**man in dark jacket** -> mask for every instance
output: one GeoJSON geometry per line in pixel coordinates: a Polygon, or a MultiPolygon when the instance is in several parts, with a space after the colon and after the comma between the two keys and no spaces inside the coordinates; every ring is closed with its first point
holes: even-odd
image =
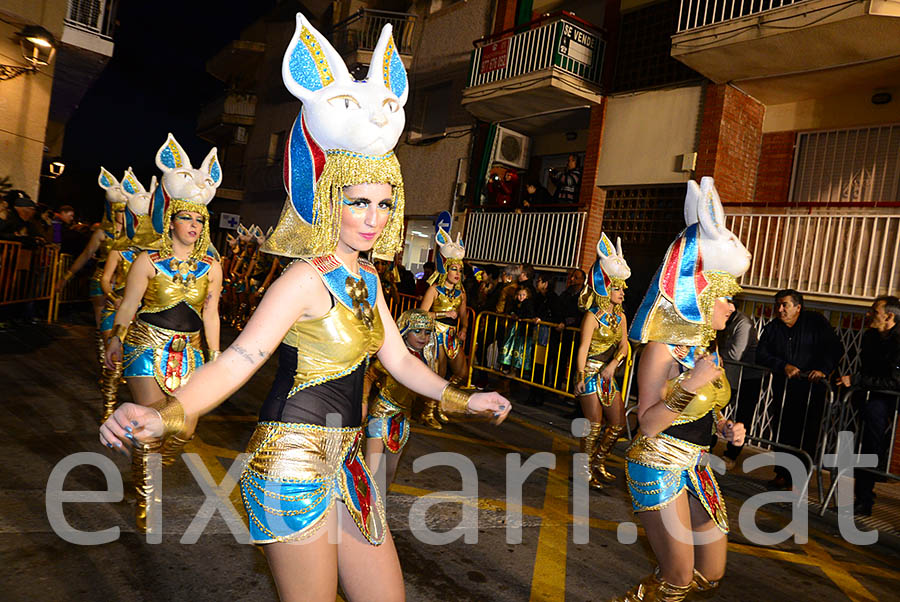
{"type": "MultiPolygon", "coordinates": [[[[876,299],[868,312],[869,327],[862,337],[859,370],[856,374],[842,376],[837,382],[845,387],[854,386],[869,391],[868,399],[863,398],[861,413],[863,424],[861,435],[861,454],[878,454],[880,471],[887,468],[883,464],[886,460],[894,415],[897,409],[897,396],[882,393],[878,391],[900,392],[900,299],[893,296],[884,296],[876,299]]],[[[868,471],[857,469],[854,482],[855,496],[854,514],[871,515],[875,496],[874,487],[876,477],[868,471]]]]}
{"type": "MultiPolygon", "coordinates": [[[[773,371],[773,397],[770,407],[773,414],[773,439],[786,445],[800,448],[814,457],[824,403],[824,388],[821,383],[835,370],[843,354],[843,347],[833,328],[821,314],[803,309],[803,296],[793,289],[784,289],[775,294],[775,319],[767,324],[761,335],[756,354],[757,363],[773,371]]],[[[792,484],[790,475],[785,467],[775,466],[776,477],[769,485],[774,488],[789,488],[792,484]]]]}

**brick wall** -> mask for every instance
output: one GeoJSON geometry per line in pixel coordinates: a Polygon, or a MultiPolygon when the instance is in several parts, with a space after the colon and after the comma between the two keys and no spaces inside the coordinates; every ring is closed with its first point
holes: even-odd
{"type": "Polygon", "coordinates": [[[781,203],[788,201],[794,156],[794,149],[797,133],[793,131],[773,132],[762,135],[762,139],[754,200],[758,202],[781,203]]]}
{"type": "Polygon", "coordinates": [[[596,181],[598,162],[601,150],[603,127],[605,123],[606,103],[606,96],[601,103],[592,107],[589,124],[587,146],[582,173],[582,181],[580,191],[580,202],[586,209],[588,213],[584,236],[579,253],[579,266],[586,271],[590,268],[596,257],[596,244],[600,237],[606,196],[605,191],[596,186],[596,181]]]}
{"type": "Polygon", "coordinates": [[[756,175],[759,164],[762,135],[762,126],[765,113],[764,105],[730,85],[709,83],[706,87],[703,104],[696,170],[696,178],[714,176],[719,194],[724,202],[752,202],[756,183],[756,175]]]}

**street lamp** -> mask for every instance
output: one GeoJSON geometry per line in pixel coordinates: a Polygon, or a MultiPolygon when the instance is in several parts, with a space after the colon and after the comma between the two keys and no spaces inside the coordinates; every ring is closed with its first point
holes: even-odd
{"type": "Polygon", "coordinates": [[[55,55],[56,47],[56,41],[52,33],[40,26],[28,25],[16,34],[19,38],[22,52],[24,59],[30,65],[26,66],[14,65],[0,65],[0,81],[12,79],[20,75],[33,73],[37,72],[39,67],[49,65],[55,55]]]}

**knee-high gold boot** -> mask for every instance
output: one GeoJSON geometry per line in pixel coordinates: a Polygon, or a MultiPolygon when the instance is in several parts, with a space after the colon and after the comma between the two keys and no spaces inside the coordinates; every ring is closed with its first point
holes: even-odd
{"type": "Polygon", "coordinates": [[[692,588],[698,593],[692,598],[703,599],[713,599],[715,592],[719,587],[720,581],[710,581],[703,576],[697,569],[694,569],[694,577],[692,583],[692,588]]]}
{"type": "Polygon", "coordinates": [[[178,435],[173,435],[168,438],[162,446],[159,452],[162,458],[162,467],[170,466],[176,463],[182,449],[193,437],[183,438],[178,435]]]}
{"type": "Polygon", "coordinates": [[[612,599],[610,602],[682,602],[694,588],[693,583],[683,586],[674,585],[662,580],[655,573],[648,576],[623,596],[612,599]]]}
{"type": "Polygon", "coordinates": [[[422,420],[424,424],[432,428],[440,430],[442,426],[440,422],[436,417],[439,412],[439,402],[430,399],[425,401],[424,408],[422,416],[422,420]]]}
{"type": "Polygon", "coordinates": [[[105,345],[105,341],[103,335],[100,330],[95,330],[95,343],[98,362],[102,373],[105,366],[105,354],[106,350],[105,345]]]}
{"type": "Polygon", "coordinates": [[[594,454],[591,458],[591,469],[592,477],[601,480],[608,482],[614,481],[617,478],[606,470],[605,465],[607,456],[618,439],[619,435],[624,429],[624,425],[608,425],[597,445],[594,454]]]}
{"type": "Polygon", "coordinates": [[[103,398],[104,406],[103,414],[100,422],[103,423],[113,414],[117,401],[117,394],[123,371],[123,367],[122,362],[116,362],[114,369],[104,368],[101,377],[101,393],[103,398]]]}
{"type": "Polygon", "coordinates": [[[586,458],[581,468],[582,473],[588,478],[590,487],[597,489],[602,489],[602,484],[594,475],[591,470],[592,464],[592,459],[595,454],[601,432],[603,427],[602,423],[591,422],[588,433],[581,439],[580,446],[581,453],[585,454],[586,458]]]}
{"type": "Polygon", "coordinates": [[[132,451],[132,477],[134,481],[136,500],[135,516],[137,531],[141,533],[147,533],[147,511],[150,503],[161,503],[161,487],[151,479],[149,462],[151,454],[159,453],[162,444],[159,440],[151,443],[136,443],[132,451]]]}

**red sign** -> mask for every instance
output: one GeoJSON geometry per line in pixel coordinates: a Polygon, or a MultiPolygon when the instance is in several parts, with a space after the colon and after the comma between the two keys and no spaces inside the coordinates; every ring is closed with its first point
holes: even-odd
{"type": "Polygon", "coordinates": [[[505,68],[507,64],[510,38],[506,38],[496,42],[482,47],[482,51],[479,69],[479,73],[483,74],[505,68]]]}

